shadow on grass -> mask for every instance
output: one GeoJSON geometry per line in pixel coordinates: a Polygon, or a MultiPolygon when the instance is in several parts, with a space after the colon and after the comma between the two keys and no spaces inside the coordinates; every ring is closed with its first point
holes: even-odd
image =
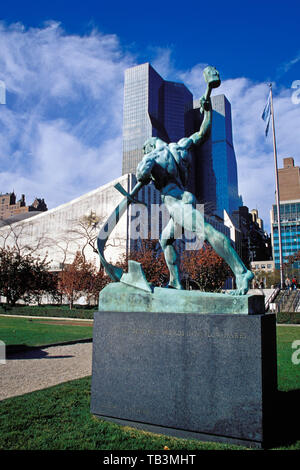
{"type": "Polygon", "coordinates": [[[300,389],[287,391],[278,391],[277,394],[272,412],[272,421],[273,425],[272,430],[272,447],[276,447],[289,446],[300,440],[300,429],[299,425],[300,419],[300,389]]]}

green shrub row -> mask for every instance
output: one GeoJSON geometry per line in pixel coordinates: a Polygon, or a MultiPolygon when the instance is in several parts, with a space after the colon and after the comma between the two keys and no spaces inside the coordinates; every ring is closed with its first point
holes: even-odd
{"type": "Polygon", "coordinates": [[[300,312],[278,312],[276,315],[276,319],[278,324],[284,323],[285,324],[300,324],[300,312]]]}
{"type": "Polygon", "coordinates": [[[70,318],[89,319],[93,319],[94,313],[98,308],[95,306],[75,306],[71,310],[68,305],[52,305],[32,306],[22,305],[8,306],[3,303],[0,307],[0,314],[17,315],[37,316],[54,317],[70,318]]]}

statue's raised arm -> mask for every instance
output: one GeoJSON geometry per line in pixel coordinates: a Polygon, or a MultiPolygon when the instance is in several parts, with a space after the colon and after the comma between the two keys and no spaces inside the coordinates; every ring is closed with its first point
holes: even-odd
{"type": "Polygon", "coordinates": [[[211,66],[207,66],[203,72],[204,78],[207,84],[206,93],[200,98],[200,112],[204,114],[203,120],[200,127],[200,130],[192,135],[188,138],[184,138],[179,141],[178,144],[186,149],[190,148],[193,144],[197,145],[205,141],[209,135],[211,129],[212,119],[212,110],[211,101],[210,97],[212,89],[220,86],[221,82],[219,73],[216,68],[211,66]]]}

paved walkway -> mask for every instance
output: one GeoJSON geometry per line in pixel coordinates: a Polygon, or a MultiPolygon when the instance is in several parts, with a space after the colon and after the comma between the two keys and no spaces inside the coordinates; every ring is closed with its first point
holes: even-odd
{"type": "Polygon", "coordinates": [[[19,352],[9,355],[5,364],[0,364],[0,400],[42,389],[64,382],[91,375],[92,363],[92,342],[38,348],[24,352],[19,352]]]}

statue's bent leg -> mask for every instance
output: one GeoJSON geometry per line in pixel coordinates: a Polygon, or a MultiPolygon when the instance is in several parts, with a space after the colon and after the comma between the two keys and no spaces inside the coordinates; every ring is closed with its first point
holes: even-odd
{"type": "Polygon", "coordinates": [[[229,238],[222,233],[218,231],[211,225],[207,223],[204,223],[204,235],[205,239],[210,243],[213,248],[228,264],[232,270],[235,275],[242,274],[247,271],[247,269],[234,249],[231,244],[229,238]]]}
{"type": "Polygon", "coordinates": [[[204,216],[191,204],[184,204],[179,200],[175,205],[173,200],[172,215],[175,222],[182,223],[184,229],[195,232],[198,238],[208,241],[219,256],[221,256],[230,267],[235,275],[237,288],[236,294],[246,294],[249,288],[249,283],[254,277],[252,272],[248,270],[232,246],[230,240],[225,235],[218,231],[211,225],[204,221],[204,216]]]}
{"type": "Polygon", "coordinates": [[[169,283],[169,287],[179,289],[183,289],[180,280],[179,260],[178,255],[174,246],[173,245],[175,241],[174,235],[175,231],[175,226],[174,222],[171,217],[169,221],[163,230],[160,239],[160,243],[163,250],[167,266],[169,270],[170,276],[169,283]]]}
{"type": "Polygon", "coordinates": [[[254,276],[252,272],[248,270],[232,246],[230,240],[225,235],[218,231],[208,223],[204,223],[204,234],[205,238],[211,245],[216,252],[220,256],[225,260],[232,270],[236,278],[237,294],[246,294],[249,288],[249,283],[253,278],[254,276]]]}

